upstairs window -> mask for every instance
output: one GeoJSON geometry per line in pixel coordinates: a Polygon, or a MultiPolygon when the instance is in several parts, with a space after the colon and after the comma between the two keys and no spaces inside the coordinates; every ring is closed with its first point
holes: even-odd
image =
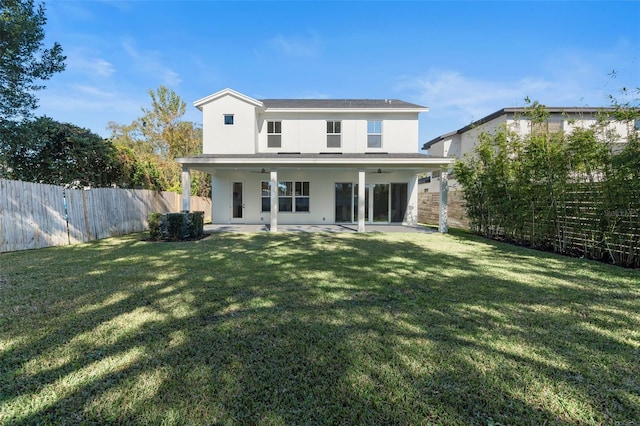
{"type": "Polygon", "coordinates": [[[282,134],[281,129],[281,121],[267,121],[267,146],[270,148],[281,148],[281,138],[282,134]]]}
{"type": "Polygon", "coordinates": [[[234,123],[234,115],[232,114],[224,114],[224,125],[233,125],[234,123]]]}
{"type": "Polygon", "coordinates": [[[542,122],[531,122],[531,132],[536,135],[545,134],[549,134],[558,133],[563,130],[562,121],[555,121],[547,120],[542,122]]]}
{"type": "Polygon", "coordinates": [[[371,120],[367,122],[367,148],[382,148],[382,121],[375,120],[371,120]]]}
{"type": "Polygon", "coordinates": [[[327,121],[327,148],[341,148],[341,121],[327,121]]]}

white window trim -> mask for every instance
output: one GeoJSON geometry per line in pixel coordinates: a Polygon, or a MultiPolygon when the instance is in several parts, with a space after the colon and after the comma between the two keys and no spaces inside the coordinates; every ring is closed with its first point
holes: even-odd
{"type": "Polygon", "coordinates": [[[383,124],[383,120],[367,120],[367,134],[366,145],[367,149],[381,149],[383,146],[383,129],[384,125],[383,124]],[[369,136],[380,136],[380,146],[376,147],[373,147],[369,145],[369,136]],[[371,122],[376,122],[380,123],[380,131],[379,133],[375,132],[369,132],[369,123],[371,122]]]}
{"type": "MultiPolygon", "coordinates": [[[[278,213],[311,213],[310,192],[310,181],[296,181],[288,180],[286,181],[278,181],[279,188],[281,184],[291,183],[291,195],[280,195],[280,191],[278,191],[278,201],[282,198],[286,198],[291,199],[292,210],[290,211],[279,210],[278,213]],[[296,211],[296,198],[307,198],[309,206],[309,210],[303,211],[296,211]],[[303,189],[306,182],[309,188],[309,195],[301,195],[297,196],[295,191],[297,182],[300,183],[303,189]]],[[[270,201],[267,205],[269,206],[269,210],[263,210],[263,199],[267,198],[270,200],[270,194],[267,196],[263,195],[262,186],[266,183],[268,188],[270,188],[270,182],[262,180],[260,189],[261,193],[260,202],[260,207],[261,213],[266,213],[270,211],[270,201]]]]}
{"type": "Polygon", "coordinates": [[[342,134],[341,130],[342,126],[341,120],[326,120],[327,126],[328,127],[329,127],[329,123],[333,123],[332,128],[333,132],[329,132],[327,128],[327,133],[326,148],[331,149],[340,149],[342,146],[342,134]],[[338,138],[338,146],[329,146],[329,137],[331,136],[337,136],[338,138]],[[340,132],[335,132],[335,123],[339,123],[340,128],[340,132]]]}
{"type": "Polygon", "coordinates": [[[280,120],[268,120],[266,121],[267,133],[267,138],[266,145],[268,149],[281,149],[282,147],[282,121],[280,120]],[[280,136],[280,146],[269,146],[269,136],[280,136]],[[269,125],[270,123],[274,123],[274,132],[269,132],[269,125]],[[275,123],[280,123],[280,132],[275,132],[275,127],[276,127],[275,123]]]}

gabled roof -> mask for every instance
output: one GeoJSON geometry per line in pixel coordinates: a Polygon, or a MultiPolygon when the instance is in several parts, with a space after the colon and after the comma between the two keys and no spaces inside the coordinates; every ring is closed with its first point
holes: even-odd
{"type": "Polygon", "coordinates": [[[260,101],[247,96],[243,94],[228,88],[227,88],[220,91],[198,100],[193,103],[195,107],[201,110],[204,105],[211,102],[224,96],[232,96],[236,98],[258,107],[263,107],[263,105],[260,101]]]}
{"type": "MultiPolygon", "coordinates": [[[[523,107],[511,107],[509,108],[503,108],[497,111],[471,123],[457,130],[439,136],[425,143],[422,147],[423,150],[429,149],[434,144],[455,135],[464,133],[478,126],[491,121],[503,115],[512,114],[524,114],[532,109],[531,108],[523,107]]],[[[581,113],[586,114],[593,114],[605,112],[612,112],[616,110],[615,108],[607,107],[545,107],[545,110],[551,114],[577,114],[581,113]]]]}
{"type": "Polygon", "coordinates": [[[391,111],[414,112],[425,112],[430,110],[426,107],[396,99],[264,99],[260,100],[252,98],[236,91],[227,88],[198,100],[194,102],[194,106],[201,110],[203,106],[224,96],[232,96],[250,104],[265,111],[285,111],[294,110],[298,111],[302,110],[306,111],[327,110],[335,111],[346,110],[391,111]]]}

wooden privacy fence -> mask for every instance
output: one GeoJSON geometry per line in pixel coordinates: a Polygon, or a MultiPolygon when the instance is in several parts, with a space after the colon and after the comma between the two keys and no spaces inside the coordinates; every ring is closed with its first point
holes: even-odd
{"type": "MultiPolygon", "coordinates": [[[[181,195],[171,192],[162,192],[143,190],[108,188],[93,188],[88,190],[70,189],[58,186],[0,179],[0,252],[4,252],[73,244],[147,230],[147,213],[180,211],[181,205],[181,195]]],[[[191,197],[191,209],[205,211],[205,221],[211,220],[211,198],[191,197]]]]}
{"type": "MultiPolygon", "coordinates": [[[[430,225],[439,225],[439,208],[440,196],[439,192],[426,192],[420,191],[418,198],[418,222],[430,225]]],[[[450,227],[469,229],[469,222],[464,207],[465,206],[462,193],[459,191],[448,191],[448,223],[450,227]]]]}

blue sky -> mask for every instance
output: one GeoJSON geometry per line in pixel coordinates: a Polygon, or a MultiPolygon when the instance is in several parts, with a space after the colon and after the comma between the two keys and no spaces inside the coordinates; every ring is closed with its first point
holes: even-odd
{"type": "Polygon", "coordinates": [[[525,96],[551,106],[608,106],[607,94],[617,95],[621,87],[640,87],[640,1],[534,1],[447,1],[365,1],[343,2],[317,1],[260,2],[236,1],[94,1],[50,0],[45,3],[48,22],[45,28],[47,43],[58,40],[67,56],[67,69],[47,82],[47,89],[39,93],[41,114],[90,129],[105,137],[109,120],[123,124],[132,122],[150,102],[147,90],[166,85],[187,101],[187,120],[201,122],[200,112],[192,106],[193,101],[228,87],[255,98],[397,98],[430,107],[430,112],[420,115],[420,143],[461,127],[504,107],[523,106],[525,96]]]}

